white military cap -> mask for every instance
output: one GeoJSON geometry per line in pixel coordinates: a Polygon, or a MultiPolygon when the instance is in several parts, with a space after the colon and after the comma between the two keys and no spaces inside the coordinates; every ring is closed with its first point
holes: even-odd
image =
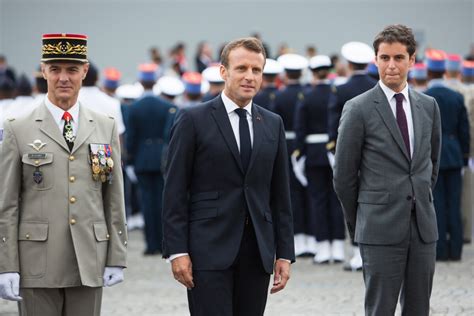
{"type": "Polygon", "coordinates": [[[319,55],[312,57],[309,62],[309,67],[314,70],[314,69],[323,68],[328,68],[332,65],[330,57],[329,57],[325,55],[319,55]]]}
{"type": "Polygon", "coordinates": [[[219,84],[220,83],[224,83],[224,81],[221,76],[220,73],[220,67],[216,65],[212,65],[214,66],[207,67],[202,73],[203,78],[209,82],[210,83],[215,83],[219,84]]]}
{"type": "Polygon", "coordinates": [[[153,92],[158,95],[162,93],[171,96],[176,96],[180,95],[184,92],[185,88],[183,83],[180,79],[173,76],[162,76],[157,82],[154,86],[153,88],[153,92]]]}
{"type": "Polygon", "coordinates": [[[282,66],[285,70],[293,71],[302,70],[308,67],[308,60],[304,57],[300,55],[296,54],[284,54],[280,56],[277,60],[282,66]]]}
{"type": "Polygon", "coordinates": [[[140,97],[143,94],[144,90],[142,85],[138,83],[134,84],[124,84],[119,86],[116,90],[116,96],[121,99],[136,99],[140,97]]]}
{"type": "Polygon", "coordinates": [[[341,54],[347,61],[358,64],[367,64],[374,60],[375,56],[373,49],[368,45],[364,43],[360,42],[352,41],[354,42],[349,42],[343,45],[341,49],[341,54]]]}
{"type": "Polygon", "coordinates": [[[280,74],[284,70],[281,64],[277,61],[273,59],[267,58],[266,61],[265,66],[263,70],[263,74],[266,75],[275,75],[280,74]]]}

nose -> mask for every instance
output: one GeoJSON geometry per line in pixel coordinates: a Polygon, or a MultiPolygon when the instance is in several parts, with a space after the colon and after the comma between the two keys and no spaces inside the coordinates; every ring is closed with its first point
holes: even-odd
{"type": "Polygon", "coordinates": [[[390,58],[388,66],[390,68],[395,68],[395,60],[392,58],[390,58]]]}
{"type": "Polygon", "coordinates": [[[245,73],[245,77],[244,75],[245,80],[250,81],[254,79],[254,75],[252,71],[252,69],[248,69],[245,73]]]}
{"type": "Polygon", "coordinates": [[[66,72],[65,71],[61,71],[59,75],[59,80],[63,82],[68,81],[69,78],[68,77],[66,72]]]}

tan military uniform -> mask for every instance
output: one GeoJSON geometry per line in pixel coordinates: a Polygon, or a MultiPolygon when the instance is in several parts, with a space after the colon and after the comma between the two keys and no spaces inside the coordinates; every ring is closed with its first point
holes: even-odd
{"type": "Polygon", "coordinates": [[[2,174],[0,178],[0,272],[20,272],[21,288],[45,288],[102,287],[104,267],[109,266],[125,267],[127,238],[124,207],[122,171],[120,165],[120,145],[115,123],[113,119],[94,112],[81,106],[79,113],[79,124],[73,150],[70,152],[62,135],[49,110],[42,104],[27,116],[13,120],[6,120],[4,128],[4,140],[1,148],[0,167],[2,174]],[[115,163],[112,173],[112,181],[103,183],[92,179],[91,162],[89,154],[90,143],[110,144],[112,149],[112,158],[115,163]]]}

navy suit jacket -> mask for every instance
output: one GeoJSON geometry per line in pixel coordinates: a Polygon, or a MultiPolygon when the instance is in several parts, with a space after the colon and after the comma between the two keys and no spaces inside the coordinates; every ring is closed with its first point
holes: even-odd
{"type": "Polygon", "coordinates": [[[254,104],[252,106],[252,116],[254,137],[251,158],[246,174],[244,173],[236,141],[227,112],[220,96],[219,97],[195,107],[180,110],[172,129],[165,178],[163,214],[163,229],[164,235],[163,254],[165,258],[178,253],[189,253],[195,270],[223,270],[231,266],[237,256],[241,242],[247,213],[251,216],[263,265],[267,273],[272,273],[275,257],[294,261],[293,223],[289,191],[289,178],[288,161],[283,123],[280,117],[254,104]]]}
{"type": "Polygon", "coordinates": [[[377,84],[376,80],[365,74],[354,74],[346,83],[336,87],[335,92],[330,100],[328,118],[328,132],[330,141],[335,141],[337,138],[337,132],[342,111],[344,106],[346,102],[355,97],[367,91],[372,88],[377,84]]]}
{"type": "Polygon", "coordinates": [[[146,95],[131,105],[128,112],[126,142],[128,158],[128,163],[134,166],[136,172],[160,172],[162,169],[162,154],[169,141],[169,134],[175,115],[177,108],[171,103],[159,97],[151,95],[146,95]]]}
{"type": "Polygon", "coordinates": [[[440,111],[442,130],[442,140],[440,166],[440,170],[447,169],[460,168],[464,165],[466,165],[470,150],[470,146],[469,123],[467,117],[467,113],[463,96],[457,92],[446,87],[437,86],[428,89],[424,93],[435,98],[438,104],[440,111]]]}
{"type": "Polygon", "coordinates": [[[307,135],[314,134],[327,134],[328,106],[329,100],[333,90],[329,84],[319,84],[314,87],[304,95],[304,100],[297,105],[294,126],[296,134],[296,148],[300,151],[302,155],[306,155],[306,166],[329,166],[326,147],[326,143],[306,144],[305,139],[307,135]]]}

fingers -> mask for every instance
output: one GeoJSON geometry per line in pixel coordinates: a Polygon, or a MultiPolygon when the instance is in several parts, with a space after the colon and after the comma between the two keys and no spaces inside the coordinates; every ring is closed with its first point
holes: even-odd
{"type": "Polygon", "coordinates": [[[290,264],[286,262],[280,262],[278,260],[275,266],[275,270],[273,286],[270,291],[271,294],[277,293],[285,288],[288,281],[290,277],[289,270],[290,264]]]}
{"type": "Polygon", "coordinates": [[[16,301],[21,301],[22,299],[23,298],[19,296],[19,290],[17,295],[16,293],[15,295],[13,287],[14,284],[11,284],[11,286],[5,286],[1,294],[1,297],[7,300],[16,301]]]}
{"type": "Polygon", "coordinates": [[[116,274],[112,274],[109,279],[108,282],[107,286],[110,287],[117,284],[122,282],[123,280],[123,278],[116,274]]]}
{"type": "Polygon", "coordinates": [[[194,287],[192,271],[192,265],[190,257],[188,255],[186,256],[178,257],[172,261],[172,271],[175,279],[182,284],[187,288],[190,289],[194,287]]]}

